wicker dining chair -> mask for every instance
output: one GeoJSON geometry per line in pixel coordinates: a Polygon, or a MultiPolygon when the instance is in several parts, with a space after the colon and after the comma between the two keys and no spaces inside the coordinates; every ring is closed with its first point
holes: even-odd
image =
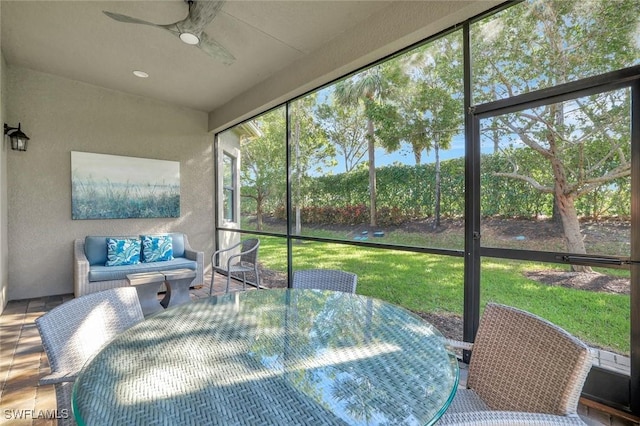
{"type": "Polygon", "coordinates": [[[490,303],[485,308],[474,343],[457,345],[455,341],[447,341],[454,347],[472,350],[468,372],[467,389],[458,389],[451,406],[437,424],[450,425],[547,425],[553,424],[584,425],[577,413],[578,402],[584,382],[592,364],[592,354],[587,346],[561,328],[533,314],[511,307],[490,303]]]}
{"type": "Polygon", "coordinates": [[[243,285],[243,290],[246,290],[246,272],[254,272],[256,279],[256,287],[260,288],[259,282],[258,261],[258,251],[260,244],[259,238],[250,238],[242,241],[228,248],[215,251],[211,256],[212,271],[210,291],[211,296],[214,286],[214,280],[215,272],[223,273],[227,275],[226,293],[229,293],[230,282],[232,275],[238,273],[242,275],[243,285]],[[226,264],[222,264],[220,260],[220,254],[231,251],[238,248],[241,247],[239,252],[228,256],[226,264]]]}
{"type": "Polygon", "coordinates": [[[350,293],[355,293],[357,284],[357,275],[353,273],[339,270],[321,269],[311,269],[309,270],[299,270],[294,272],[293,277],[292,287],[300,289],[318,289],[340,291],[350,293]]]}
{"type": "Polygon", "coordinates": [[[136,289],[132,287],[121,287],[89,294],[68,301],[56,307],[35,320],[52,373],[40,379],[39,385],[55,385],[59,425],[75,425],[71,411],[71,399],[73,383],[85,362],[100,350],[103,346],[120,333],[144,319],[136,289]]]}

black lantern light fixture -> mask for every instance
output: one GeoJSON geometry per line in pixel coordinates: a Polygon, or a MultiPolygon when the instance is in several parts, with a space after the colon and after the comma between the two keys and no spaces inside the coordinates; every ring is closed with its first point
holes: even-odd
{"type": "Polygon", "coordinates": [[[23,151],[27,151],[27,143],[30,138],[22,132],[20,126],[21,126],[20,122],[17,128],[13,127],[9,127],[5,122],[4,124],[4,134],[10,137],[11,142],[11,146],[12,150],[23,151]]]}

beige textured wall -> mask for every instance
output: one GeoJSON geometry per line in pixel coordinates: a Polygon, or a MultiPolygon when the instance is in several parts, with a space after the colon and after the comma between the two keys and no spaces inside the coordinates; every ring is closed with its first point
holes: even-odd
{"type": "MultiPolygon", "coordinates": [[[[7,187],[6,164],[7,152],[6,145],[3,138],[3,142],[0,146],[0,312],[1,314],[8,300],[8,261],[7,238],[7,187]]],[[[0,123],[5,123],[4,93],[6,85],[6,63],[0,49],[0,123]]]]}
{"type": "Polygon", "coordinates": [[[205,258],[211,255],[213,244],[213,135],[207,132],[207,114],[170,105],[26,69],[9,66],[4,69],[7,74],[5,104],[6,118],[10,123],[21,121],[24,132],[31,138],[27,152],[10,152],[7,166],[9,247],[8,263],[9,283],[8,299],[13,300],[50,295],[72,293],[72,241],[87,235],[115,235],[176,231],[186,232],[193,247],[205,251],[205,258]],[[179,161],[181,173],[181,218],[160,219],[71,220],[70,151],[78,151],[179,161]]]}

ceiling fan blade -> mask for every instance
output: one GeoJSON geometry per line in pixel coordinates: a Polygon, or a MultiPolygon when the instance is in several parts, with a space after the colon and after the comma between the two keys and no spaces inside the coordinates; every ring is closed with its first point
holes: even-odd
{"type": "Polygon", "coordinates": [[[157,24],[146,21],[137,18],[106,11],[102,11],[105,15],[117,21],[127,23],[140,24],[158,27],[162,27],[162,25],[157,24]]]}
{"type": "Polygon", "coordinates": [[[200,35],[200,42],[198,45],[199,48],[211,56],[219,60],[226,65],[230,65],[235,62],[235,57],[224,47],[219,43],[212,38],[208,36],[204,31],[200,35]]]}
{"type": "Polygon", "coordinates": [[[211,23],[224,4],[225,0],[213,1],[195,1],[189,2],[189,12],[186,18],[171,24],[158,24],[146,21],[137,18],[106,11],[102,11],[105,15],[119,22],[146,25],[161,28],[167,30],[176,36],[180,36],[182,33],[187,32],[197,36],[199,40],[198,47],[209,55],[227,65],[233,64],[236,58],[225,48],[219,43],[205,33],[204,28],[211,23]]]}

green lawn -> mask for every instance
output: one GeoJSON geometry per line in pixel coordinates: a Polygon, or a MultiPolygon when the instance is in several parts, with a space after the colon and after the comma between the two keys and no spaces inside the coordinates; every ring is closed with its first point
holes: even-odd
{"type": "MultiPolygon", "coordinates": [[[[461,258],[325,243],[306,242],[293,244],[293,269],[318,268],[330,268],[348,270],[358,274],[358,293],[388,301],[414,311],[462,315],[463,303],[463,262],[461,258]]],[[[485,259],[482,265],[481,298],[482,306],[490,301],[512,305],[534,313],[564,328],[589,344],[624,354],[629,354],[630,312],[630,299],[628,295],[601,293],[542,284],[522,276],[524,271],[547,269],[555,266],[527,262],[485,259]]],[[[261,237],[260,259],[267,268],[286,272],[286,244],[283,238],[261,237]]]]}

